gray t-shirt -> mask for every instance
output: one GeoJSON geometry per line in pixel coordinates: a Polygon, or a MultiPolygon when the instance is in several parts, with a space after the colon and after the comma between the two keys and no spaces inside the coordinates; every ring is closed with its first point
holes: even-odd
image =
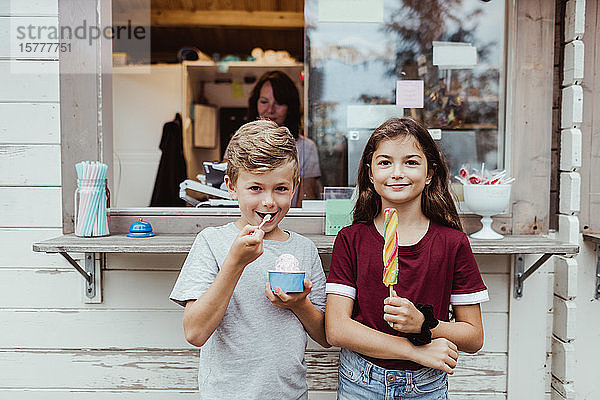
{"type": "MultiPolygon", "coordinates": [[[[304,356],[307,340],[307,335],[302,324],[292,311],[274,306],[265,295],[265,285],[268,279],[268,270],[272,269],[278,256],[285,253],[294,254],[313,286],[309,298],[319,311],[325,311],[325,277],[316,247],[312,241],[294,232],[289,232],[290,236],[286,241],[265,240],[263,244],[264,252],[258,259],[246,266],[237,284],[222,321],[200,351],[199,372],[198,380],[200,399],[307,399],[306,367],[304,356]]],[[[172,300],[184,307],[187,300],[196,300],[206,291],[214,280],[239,230],[233,223],[218,227],[208,227],[198,234],[183,266],[170,296],[172,300]]]]}

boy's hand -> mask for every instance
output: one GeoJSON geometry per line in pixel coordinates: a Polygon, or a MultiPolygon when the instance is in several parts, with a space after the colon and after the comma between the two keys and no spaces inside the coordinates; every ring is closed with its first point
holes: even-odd
{"type": "Polygon", "coordinates": [[[304,304],[307,300],[307,296],[311,291],[312,287],[312,283],[308,279],[304,279],[303,283],[304,285],[304,291],[301,293],[286,293],[282,291],[280,287],[275,287],[275,293],[271,290],[269,281],[266,283],[265,290],[266,296],[272,303],[274,305],[278,307],[293,310],[297,307],[304,304]]]}
{"type": "Polygon", "coordinates": [[[398,297],[395,291],[393,291],[393,296],[387,297],[384,301],[384,320],[394,329],[400,332],[407,333],[420,333],[425,317],[414,305],[411,301],[405,298],[398,297]]]}
{"type": "Polygon", "coordinates": [[[263,243],[264,231],[263,231],[255,226],[246,225],[240,232],[234,241],[228,253],[227,257],[232,264],[243,269],[250,263],[258,258],[263,252],[263,243]]]}
{"type": "Polygon", "coordinates": [[[437,338],[427,345],[415,347],[415,355],[414,360],[421,365],[441,370],[446,372],[452,375],[457,364],[458,354],[458,349],[456,345],[450,341],[444,338],[437,338]]]}

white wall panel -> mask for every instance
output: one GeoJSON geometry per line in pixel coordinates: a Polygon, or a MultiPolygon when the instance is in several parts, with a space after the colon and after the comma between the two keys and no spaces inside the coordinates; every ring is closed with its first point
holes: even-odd
{"type": "Polygon", "coordinates": [[[115,253],[113,254],[107,254],[106,269],[111,270],[166,270],[179,272],[187,256],[186,254],[123,254],[115,253]]]}
{"type": "MultiPolygon", "coordinates": [[[[548,317],[547,313],[549,308],[547,295],[549,274],[548,275],[549,263],[545,263],[524,282],[523,296],[517,299],[512,296],[514,284],[512,281],[509,302],[510,311],[509,316],[508,355],[508,368],[510,372],[508,378],[508,399],[537,398],[545,392],[546,382],[545,366],[547,362],[546,358],[548,317]]],[[[537,260],[538,255],[527,255],[524,260],[527,267],[537,260]]]]}
{"type": "Polygon", "coordinates": [[[0,231],[0,269],[3,267],[36,268],[41,266],[46,267],[64,267],[73,268],[58,254],[50,254],[33,252],[32,247],[32,243],[41,241],[62,235],[62,230],[58,228],[52,228],[38,229],[32,228],[28,229],[10,228],[2,228],[0,231]]]}
{"type": "Polygon", "coordinates": [[[58,103],[0,103],[0,139],[0,143],[23,144],[60,144],[60,118],[59,111],[60,107],[58,103]]]}
{"type": "Polygon", "coordinates": [[[60,186],[61,182],[61,150],[60,145],[0,145],[0,171],[11,171],[7,173],[0,174],[0,185],[9,186],[60,186]]]}
{"type": "Polygon", "coordinates": [[[32,309],[28,310],[0,310],[0,335],[3,347],[12,348],[42,348],[46,349],[61,348],[65,349],[84,348],[154,348],[187,349],[193,347],[185,341],[182,324],[183,311],[172,311],[116,310],[112,309],[96,310],[84,310],[72,309],[49,311],[32,309]]]}
{"type": "MultiPolygon", "coordinates": [[[[49,36],[52,32],[56,33],[58,29],[58,19],[56,16],[50,17],[30,16],[24,17],[4,17],[0,16],[0,59],[5,58],[32,59],[51,59],[58,60],[58,45],[50,45],[46,43],[59,43],[59,40],[49,36]],[[35,44],[30,46],[30,51],[27,51],[27,44],[37,43],[37,48],[35,44]]],[[[12,0],[13,4],[17,1],[12,0]]]]}
{"type": "Polygon", "coordinates": [[[486,286],[487,286],[490,300],[481,304],[481,308],[483,312],[501,312],[508,313],[508,303],[510,284],[510,278],[508,274],[492,274],[482,273],[482,277],[486,286]]]}
{"type": "Polygon", "coordinates": [[[81,291],[84,284],[84,279],[74,268],[69,265],[64,269],[24,269],[0,268],[0,308],[49,310],[56,309],[89,309],[162,310],[183,311],[182,307],[169,300],[169,295],[177,277],[177,273],[170,271],[103,271],[102,275],[103,285],[103,302],[99,304],[84,304],[81,297],[81,291]]]}
{"type": "MultiPolygon", "coordinates": [[[[130,309],[110,309],[59,309],[53,310],[31,309],[0,309],[0,335],[3,339],[2,346],[20,348],[108,348],[170,348],[185,349],[191,346],[185,342],[182,325],[183,309],[170,311],[130,309]],[[46,333],[39,336],[40,330],[46,333]]],[[[506,340],[508,332],[507,315],[491,313],[483,316],[486,333],[486,340],[483,351],[496,351],[503,352],[507,350],[506,340]]]]}
{"type": "Polygon", "coordinates": [[[15,15],[58,15],[58,0],[29,0],[25,1],[19,0],[2,0],[0,3],[0,16],[15,15]]]}
{"type": "Polygon", "coordinates": [[[476,261],[478,265],[479,269],[481,273],[485,273],[510,274],[510,262],[511,256],[505,255],[475,255],[476,261]]]}
{"type": "Polygon", "coordinates": [[[61,189],[57,187],[0,187],[0,228],[39,227],[60,227],[62,224],[62,215],[61,189]]]}
{"type": "MultiPolygon", "coordinates": [[[[192,390],[197,388],[197,365],[198,351],[147,350],[137,351],[103,350],[58,350],[48,351],[34,350],[0,351],[0,372],[5,379],[0,382],[4,389],[22,387],[26,388],[63,389],[83,387],[89,390],[112,390],[118,388],[122,390],[158,390],[192,390]],[[31,376],[37,377],[32,381],[31,376]]],[[[506,389],[506,354],[485,354],[477,357],[464,355],[460,360],[461,366],[450,379],[450,389],[473,394],[488,393],[503,393],[506,389]]],[[[306,358],[309,370],[318,362],[318,356],[324,353],[307,352],[306,358]]],[[[311,378],[309,373],[309,388],[311,385],[311,378]]]]}
{"type": "Polygon", "coordinates": [[[508,338],[509,330],[508,315],[504,313],[484,313],[482,316],[484,327],[484,345],[481,351],[484,352],[508,352],[508,338]]]}
{"type": "Polygon", "coordinates": [[[507,358],[505,354],[489,353],[484,353],[476,356],[464,354],[460,354],[458,363],[459,367],[455,368],[455,374],[449,377],[449,390],[484,393],[502,392],[506,392],[507,372],[507,358]]]}
{"type": "Polygon", "coordinates": [[[27,102],[59,102],[59,86],[58,61],[8,61],[0,60],[0,96],[0,102],[14,102],[18,101],[27,102]]]}

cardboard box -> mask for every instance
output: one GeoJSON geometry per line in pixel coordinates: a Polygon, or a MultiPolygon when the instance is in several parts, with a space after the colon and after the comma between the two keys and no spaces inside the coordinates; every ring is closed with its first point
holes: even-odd
{"type": "Polygon", "coordinates": [[[218,115],[218,110],[216,106],[201,104],[194,104],[194,113],[193,117],[194,121],[193,126],[193,147],[198,148],[212,149],[216,148],[217,144],[218,129],[217,125],[218,115]]]}

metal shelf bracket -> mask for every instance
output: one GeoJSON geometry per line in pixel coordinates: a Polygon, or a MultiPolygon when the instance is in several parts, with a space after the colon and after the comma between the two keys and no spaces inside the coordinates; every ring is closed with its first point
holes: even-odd
{"type": "Polygon", "coordinates": [[[523,284],[526,279],[530,276],[545,263],[548,259],[554,255],[558,255],[560,254],[549,253],[545,253],[530,267],[527,269],[525,269],[525,254],[516,254],[516,260],[514,274],[514,292],[513,294],[514,298],[521,298],[523,295],[523,284]]]}
{"type": "Polygon", "coordinates": [[[96,269],[97,265],[96,264],[95,253],[85,253],[85,259],[84,268],[81,267],[68,253],[64,252],[60,252],[61,255],[82,275],[85,280],[85,294],[88,299],[94,299],[97,294],[97,290],[96,283],[99,282],[96,269]]]}

